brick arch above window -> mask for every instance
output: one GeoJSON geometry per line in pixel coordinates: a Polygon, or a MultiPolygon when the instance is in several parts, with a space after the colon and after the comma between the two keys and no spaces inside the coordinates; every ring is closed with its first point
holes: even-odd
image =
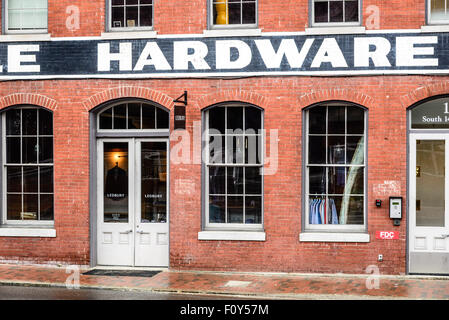
{"type": "Polygon", "coordinates": [[[434,83],[430,85],[427,85],[416,88],[405,95],[401,96],[400,100],[402,107],[407,108],[421,101],[434,96],[438,96],[445,95],[449,94],[449,82],[445,81],[434,83]]]}
{"type": "Polygon", "coordinates": [[[50,98],[39,94],[25,93],[18,93],[14,94],[11,94],[0,98],[0,110],[11,106],[27,104],[28,105],[33,105],[45,108],[54,111],[57,109],[57,104],[56,100],[50,98]]]}
{"type": "Polygon", "coordinates": [[[227,91],[223,91],[202,96],[197,103],[199,110],[202,110],[206,108],[220,103],[231,102],[242,102],[254,105],[259,107],[265,110],[268,106],[268,99],[262,95],[248,91],[244,91],[231,90],[227,91]]]}
{"type": "Polygon", "coordinates": [[[126,87],[119,87],[108,89],[104,91],[98,93],[83,101],[83,105],[87,111],[89,111],[98,106],[112,100],[127,98],[138,98],[143,99],[157,103],[166,108],[172,110],[174,106],[173,98],[161,92],[147,88],[143,87],[138,87],[128,86],[126,87]]]}
{"type": "Polygon", "coordinates": [[[363,93],[353,90],[347,89],[333,88],[315,91],[311,91],[302,95],[298,96],[299,107],[302,109],[311,105],[327,101],[335,101],[335,100],[348,102],[353,103],[369,108],[373,107],[375,102],[373,98],[363,93]]]}

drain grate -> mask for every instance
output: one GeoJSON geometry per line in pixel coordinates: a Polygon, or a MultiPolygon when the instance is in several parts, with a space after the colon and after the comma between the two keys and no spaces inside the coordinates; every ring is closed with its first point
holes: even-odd
{"type": "Polygon", "coordinates": [[[88,275],[109,276],[123,276],[142,277],[152,277],[161,272],[161,271],[136,270],[110,270],[98,269],[94,269],[87,272],[83,273],[83,275],[88,275]]]}

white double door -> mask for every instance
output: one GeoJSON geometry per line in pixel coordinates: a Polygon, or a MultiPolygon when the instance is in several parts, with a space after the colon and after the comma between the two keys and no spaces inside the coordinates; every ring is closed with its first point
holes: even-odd
{"type": "Polygon", "coordinates": [[[113,266],[167,267],[169,260],[169,229],[168,225],[169,217],[168,164],[168,141],[164,139],[132,139],[100,139],[97,143],[98,160],[97,167],[97,209],[97,264],[113,266]]]}
{"type": "Polygon", "coordinates": [[[449,274],[449,177],[448,173],[449,165],[449,134],[410,134],[410,165],[409,180],[410,184],[409,195],[409,272],[424,274],[449,274]]]}

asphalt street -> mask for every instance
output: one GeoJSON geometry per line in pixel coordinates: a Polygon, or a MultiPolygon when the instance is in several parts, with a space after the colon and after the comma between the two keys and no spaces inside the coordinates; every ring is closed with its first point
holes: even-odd
{"type": "Polygon", "coordinates": [[[0,285],[0,300],[220,300],[224,299],[229,300],[236,299],[240,300],[242,297],[207,295],[177,294],[139,291],[114,290],[100,289],[72,289],[48,287],[7,286],[0,285]]]}

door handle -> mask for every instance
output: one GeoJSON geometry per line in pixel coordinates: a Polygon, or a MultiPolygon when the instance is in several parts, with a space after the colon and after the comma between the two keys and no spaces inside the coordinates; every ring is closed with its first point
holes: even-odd
{"type": "Polygon", "coordinates": [[[133,230],[131,229],[127,230],[123,233],[127,233],[128,234],[133,232],[133,230]]]}
{"type": "Polygon", "coordinates": [[[136,232],[140,234],[144,233],[144,231],[142,230],[137,230],[136,232]]]}
{"type": "Polygon", "coordinates": [[[449,236],[449,234],[444,234],[440,236],[443,238],[448,238],[449,236]]]}

